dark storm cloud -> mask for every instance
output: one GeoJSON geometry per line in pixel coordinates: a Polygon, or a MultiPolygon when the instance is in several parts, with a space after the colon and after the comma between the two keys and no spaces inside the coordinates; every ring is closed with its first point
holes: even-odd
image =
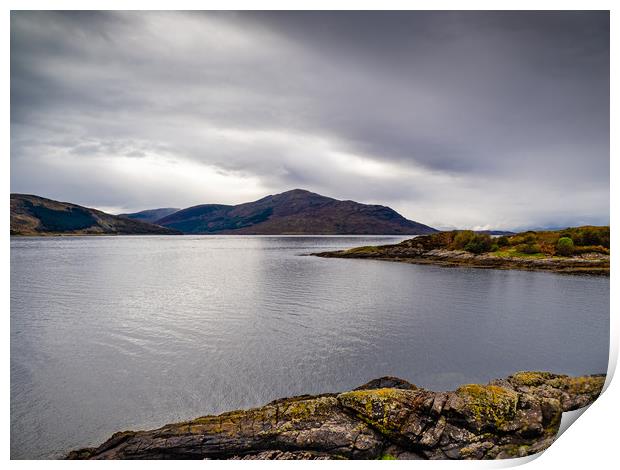
{"type": "Polygon", "coordinates": [[[410,217],[430,224],[505,227],[580,222],[609,223],[609,15],[604,12],[16,12],[11,17],[11,188],[101,207],[136,209],[154,206],[181,206],[204,202],[237,202],[300,186],[336,197],[388,204],[410,217]]]}

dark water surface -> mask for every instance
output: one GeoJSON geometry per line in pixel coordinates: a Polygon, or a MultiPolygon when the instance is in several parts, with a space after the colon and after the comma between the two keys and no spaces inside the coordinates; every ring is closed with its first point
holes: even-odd
{"type": "Polygon", "coordinates": [[[202,415],[260,405],[276,398],[298,394],[346,390],[383,375],[395,375],[432,390],[449,389],[467,382],[482,382],[528,368],[574,374],[606,372],[609,341],[609,278],[531,272],[446,268],[364,260],[322,259],[298,254],[360,245],[398,242],[403,238],[375,237],[132,236],[115,237],[11,238],[11,458],[59,458],[70,449],[97,444],[119,430],[149,428],[202,415]]]}

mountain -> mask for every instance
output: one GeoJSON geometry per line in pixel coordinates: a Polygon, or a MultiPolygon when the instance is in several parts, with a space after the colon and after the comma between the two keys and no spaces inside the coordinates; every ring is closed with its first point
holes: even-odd
{"type": "Polygon", "coordinates": [[[69,203],[60,202],[33,195],[17,194],[10,194],[10,225],[11,235],[83,234],[179,234],[179,231],[139,221],[112,215],[96,210],[69,203]]]}
{"type": "Polygon", "coordinates": [[[304,190],[296,189],[279,194],[267,196],[256,201],[233,206],[216,204],[200,205],[181,210],[155,221],[159,225],[179,230],[185,233],[256,234],[367,234],[412,235],[435,233],[436,229],[405,218],[389,207],[378,205],[368,205],[350,201],[341,201],[304,190]]]}
{"type": "Polygon", "coordinates": [[[156,209],[145,210],[133,213],[118,214],[119,217],[122,217],[149,223],[153,223],[160,219],[180,210],[179,208],[158,208],[156,209]]]}

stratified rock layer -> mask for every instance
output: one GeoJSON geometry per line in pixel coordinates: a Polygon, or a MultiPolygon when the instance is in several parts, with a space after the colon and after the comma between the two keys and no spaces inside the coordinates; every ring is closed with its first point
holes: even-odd
{"type": "Polygon", "coordinates": [[[385,458],[408,459],[488,459],[521,457],[542,451],[552,443],[558,431],[562,413],[591,404],[601,392],[605,379],[604,375],[572,377],[544,372],[520,372],[505,379],[496,380],[486,385],[469,384],[449,392],[435,392],[422,389],[401,379],[389,377],[374,380],[352,391],[338,394],[309,395],[277,400],[259,408],[230,412],[167,425],[155,430],[118,432],[98,448],[88,448],[70,452],[68,459],[370,459],[385,458]]]}

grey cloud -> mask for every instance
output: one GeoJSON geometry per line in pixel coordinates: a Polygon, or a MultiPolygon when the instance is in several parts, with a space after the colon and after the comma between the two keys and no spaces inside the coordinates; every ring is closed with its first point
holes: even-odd
{"type": "Polygon", "coordinates": [[[554,210],[559,220],[609,221],[609,14],[603,12],[15,12],[11,16],[11,189],[104,206],[139,208],[214,202],[203,198],[226,194],[230,188],[194,190],[180,196],[167,185],[165,190],[140,175],[123,170],[122,159],[155,157],[181,165],[191,163],[230,177],[231,187],[256,181],[256,196],[301,186],[333,196],[394,205],[409,217],[449,225],[504,225],[552,223],[554,210]],[[356,164],[372,169],[347,167],[339,153],[359,156],[356,164]],[[554,203],[545,214],[533,209],[536,204],[554,203]],[[376,165],[385,165],[385,174],[371,174],[376,165]],[[471,211],[459,210],[464,201],[471,201],[471,211]],[[445,199],[443,192],[451,194],[452,206],[445,199]]]}

